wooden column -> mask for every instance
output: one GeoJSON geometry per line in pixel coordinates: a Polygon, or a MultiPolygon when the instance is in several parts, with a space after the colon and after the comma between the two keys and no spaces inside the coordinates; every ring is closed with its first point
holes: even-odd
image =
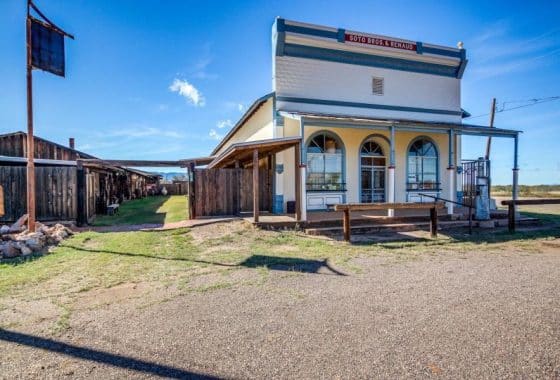
{"type": "Polygon", "coordinates": [[[351,240],[351,234],[350,227],[351,229],[350,222],[350,211],[348,208],[343,211],[343,224],[344,240],[348,242],[352,241],[351,240]]]}
{"type": "Polygon", "coordinates": [[[516,224],[515,217],[515,205],[512,201],[512,203],[508,205],[508,231],[511,233],[515,232],[515,222],[516,224]]]}
{"type": "Polygon", "coordinates": [[[87,214],[88,213],[87,206],[87,189],[86,172],[81,161],[79,159],[77,162],[77,225],[82,226],[86,225],[88,217],[87,214]]]}
{"type": "Polygon", "coordinates": [[[27,58],[27,68],[26,72],[27,90],[27,169],[26,173],[27,185],[27,191],[26,195],[27,199],[28,229],[31,232],[35,232],[36,214],[35,193],[36,189],[35,184],[34,147],[33,111],[32,94],[32,77],[31,30],[31,20],[29,16],[29,3],[28,6],[28,15],[26,23],[26,36],[27,58]]]}
{"type": "Polygon", "coordinates": [[[437,209],[434,205],[434,207],[430,209],[430,229],[431,237],[433,238],[437,237],[438,220],[437,219],[437,209]]]}
{"type": "Polygon", "coordinates": [[[191,219],[196,219],[197,215],[196,209],[195,198],[197,196],[196,191],[196,183],[195,168],[195,164],[191,162],[189,166],[190,174],[191,175],[189,183],[189,215],[191,219]]]}
{"type": "Polygon", "coordinates": [[[294,169],[295,177],[295,210],[296,214],[295,215],[296,221],[301,221],[301,179],[301,147],[299,143],[294,146],[295,152],[295,165],[294,169]]]}
{"type": "Polygon", "coordinates": [[[259,156],[258,151],[256,148],[253,152],[253,207],[254,223],[259,223],[259,156]]]}

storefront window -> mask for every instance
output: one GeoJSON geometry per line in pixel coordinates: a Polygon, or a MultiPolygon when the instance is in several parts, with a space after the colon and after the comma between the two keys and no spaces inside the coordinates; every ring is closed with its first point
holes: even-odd
{"type": "Polygon", "coordinates": [[[426,138],[418,138],[411,146],[408,152],[408,164],[407,187],[408,190],[431,190],[429,191],[439,190],[440,185],[438,181],[438,153],[435,144],[426,138]]]}
{"type": "Polygon", "coordinates": [[[344,190],[343,171],[343,163],[344,155],[342,146],[335,137],[327,133],[321,133],[313,137],[307,145],[307,176],[306,187],[308,191],[339,191],[344,190]]]}

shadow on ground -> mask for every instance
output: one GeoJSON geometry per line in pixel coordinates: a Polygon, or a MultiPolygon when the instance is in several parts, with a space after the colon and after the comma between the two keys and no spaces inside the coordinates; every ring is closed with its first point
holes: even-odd
{"type": "Polygon", "coordinates": [[[174,367],[115,354],[86,347],[81,347],[50,339],[7,330],[0,328],[0,341],[18,344],[53,352],[72,357],[104,364],[157,376],[178,379],[218,379],[215,377],[193,372],[174,367]]]}

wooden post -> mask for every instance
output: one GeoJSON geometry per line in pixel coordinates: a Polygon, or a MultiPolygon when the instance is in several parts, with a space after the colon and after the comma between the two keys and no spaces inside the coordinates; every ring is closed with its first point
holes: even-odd
{"type": "Polygon", "coordinates": [[[77,226],[83,226],[87,224],[87,187],[86,174],[82,163],[79,159],[77,162],[77,226]]]}
{"type": "Polygon", "coordinates": [[[28,4],[28,13],[26,23],[26,35],[27,57],[27,68],[26,72],[27,88],[27,202],[28,224],[28,230],[31,232],[35,232],[36,213],[35,200],[35,178],[34,155],[34,142],[33,119],[32,92],[32,65],[31,61],[32,57],[31,46],[31,20],[29,16],[29,1],[28,4]]]}
{"type": "Polygon", "coordinates": [[[187,217],[190,221],[192,218],[191,195],[192,194],[191,185],[192,184],[191,179],[191,175],[190,167],[188,166],[186,167],[187,179],[187,190],[186,188],[187,196],[187,217]]]}
{"type": "Polygon", "coordinates": [[[437,237],[437,230],[438,226],[437,217],[437,209],[438,208],[434,207],[430,209],[430,229],[431,237],[433,238],[437,237]]]}
{"type": "Polygon", "coordinates": [[[351,240],[350,221],[350,211],[348,208],[344,210],[343,215],[343,224],[344,240],[348,242],[352,241],[351,240]]]}
{"type": "Polygon", "coordinates": [[[190,164],[191,181],[190,179],[189,184],[189,198],[190,218],[195,220],[197,216],[196,212],[195,203],[195,199],[197,195],[195,189],[196,182],[195,169],[195,165],[192,161],[190,164]]]}
{"type": "Polygon", "coordinates": [[[515,231],[515,222],[516,224],[515,217],[515,203],[513,202],[508,205],[508,229],[510,233],[514,233],[515,231]]]}
{"type": "Polygon", "coordinates": [[[3,188],[0,184],[0,217],[4,216],[5,214],[5,210],[4,201],[5,203],[4,197],[4,193],[3,188]]]}
{"type": "Polygon", "coordinates": [[[301,221],[301,161],[301,148],[299,143],[294,146],[295,152],[295,165],[294,169],[295,177],[295,217],[297,222],[301,221]]]}
{"type": "MultiPolygon", "coordinates": [[[[496,98],[493,98],[491,104],[490,120],[489,125],[490,128],[493,128],[494,124],[495,113],[496,105],[496,98]]],[[[486,161],[490,159],[490,154],[492,138],[491,136],[488,136],[487,141],[485,157],[486,161]]]]}
{"type": "Polygon", "coordinates": [[[256,148],[253,152],[253,207],[254,223],[259,223],[259,156],[258,151],[256,148]]]}

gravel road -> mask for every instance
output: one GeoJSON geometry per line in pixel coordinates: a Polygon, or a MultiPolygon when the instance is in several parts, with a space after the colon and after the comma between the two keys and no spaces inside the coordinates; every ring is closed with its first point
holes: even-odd
{"type": "MultiPolygon", "coordinates": [[[[60,336],[48,335],[36,325],[0,331],[0,378],[149,378],[158,376],[184,378],[201,376],[227,378],[426,378],[560,378],[560,247],[551,244],[538,253],[513,252],[430,255],[399,261],[385,257],[361,258],[353,262],[362,271],[344,276],[325,270],[308,274],[272,269],[266,282],[189,293],[170,297],[163,288],[146,295],[74,311],[70,320],[70,328],[60,336]]],[[[258,269],[240,269],[237,275],[251,277],[258,269]]]]}

